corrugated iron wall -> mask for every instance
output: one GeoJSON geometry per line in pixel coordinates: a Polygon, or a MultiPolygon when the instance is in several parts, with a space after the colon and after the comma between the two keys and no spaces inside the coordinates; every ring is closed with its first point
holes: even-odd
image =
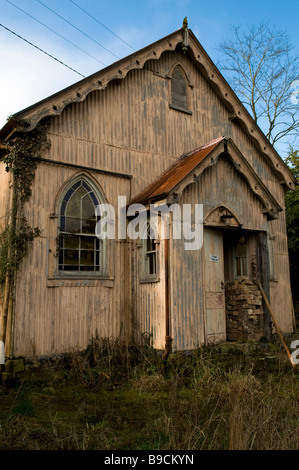
{"type": "MultiPolygon", "coordinates": [[[[183,153],[194,149],[222,135],[232,138],[280,204],[283,204],[283,192],[278,179],[237,123],[229,120],[229,112],[190,60],[177,51],[164,53],[158,61],[149,61],[143,70],[132,70],[124,80],[110,83],[105,91],[94,91],[88,95],[84,102],[68,105],[61,115],[51,119],[49,135],[52,145],[44,158],[90,167],[90,173],[102,187],[108,202],[116,205],[117,195],[134,196],[155,178],[183,153]],[[181,63],[189,77],[188,99],[192,116],[169,108],[170,93],[168,73],[177,62],[181,63]],[[132,175],[133,179],[104,175],[91,171],[95,168],[132,175]]],[[[107,336],[118,335],[122,325],[132,323],[128,311],[132,307],[134,321],[153,331],[155,325],[162,325],[163,307],[163,276],[157,285],[141,285],[135,288],[136,297],[130,295],[131,287],[124,285],[124,278],[130,279],[130,260],[126,253],[128,245],[115,243],[110,246],[110,274],[113,279],[109,286],[100,281],[87,287],[63,284],[57,288],[49,280],[49,267],[53,261],[47,250],[54,247],[56,220],[50,217],[55,209],[55,201],[62,185],[79,170],[50,164],[41,163],[36,173],[32,198],[26,209],[27,218],[30,225],[39,226],[42,231],[41,237],[35,241],[30,255],[24,264],[18,280],[16,295],[15,324],[15,354],[29,354],[32,350],[39,354],[49,353],[69,347],[85,346],[95,329],[107,336]]],[[[286,286],[288,272],[284,225],[284,215],[272,224],[277,237],[274,243],[274,254],[276,266],[282,280],[272,291],[275,310],[279,299],[287,307],[278,316],[283,328],[288,322],[288,309],[290,305],[290,293],[286,286]]],[[[180,283],[178,273],[174,270],[172,276],[172,305],[177,305],[176,312],[182,318],[177,323],[176,337],[181,339],[187,321],[190,329],[197,317],[192,318],[200,300],[201,290],[195,297],[191,294],[189,282],[180,283]]],[[[200,200],[205,199],[210,209],[219,197],[219,182],[224,178],[228,181],[226,170],[220,161],[214,169],[208,169],[201,182],[202,193],[197,196],[200,200]]],[[[234,204],[245,220],[254,204],[253,197],[245,183],[235,179],[227,196],[230,204],[234,204]],[[248,208],[241,207],[240,202],[245,197],[248,208]]],[[[193,260],[188,256],[184,262],[186,271],[190,270],[200,277],[200,256],[197,252],[193,260]]],[[[258,211],[250,214],[253,225],[261,226],[262,216],[258,211]]],[[[172,247],[175,261],[182,255],[181,247],[178,243],[172,247]]],[[[164,334],[162,330],[154,333],[159,345],[164,334]]],[[[139,282],[137,274],[133,282],[139,282]]],[[[188,344],[195,344],[191,338],[188,344]]]]}
{"type": "Polygon", "coordinates": [[[152,282],[145,282],[141,276],[142,268],[142,247],[141,243],[135,245],[133,256],[134,258],[134,274],[133,291],[134,313],[134,320],[133,329],[137,339],[142,332],[150,335],[150,342],[155,348],[164,349],[165,345],[165,270],[164,247],[164,241],[162,241],[156,245],[157,249],[157,278],[152,282]]]}
{"type": "MultiPolygon", "coordinates": [[[[41,236],[35,240],[28,256],[23,264],[17,280],[15,318],[14,345],[15,354],[37,355],[54,353],[65,350],[84,348],[96,333],[104,337],[116,337],[120,335],[129,335],[128,307],[125,293],[130,283],[130,258],[124,241],[111,241],[108,248],[108,279],[98,280],[63,280],[55,279],[56,262],[57,212],[56,197],[63,185],[72,177],[82,172],[71,168],[42,163],[37,167],[31,200],[27,207],[26,216],[31,226],[39,226],[42,231],[41,236]]],[[[89,176],[97,180],[107,200],[117,207],[118,191],[129,198],[130,188],[130,180],[116,176],[98,174],[91,171],[89,176]]]]}

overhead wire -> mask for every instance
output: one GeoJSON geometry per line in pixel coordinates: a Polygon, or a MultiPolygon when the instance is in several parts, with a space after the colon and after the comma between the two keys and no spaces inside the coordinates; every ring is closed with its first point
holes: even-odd
{"type": "Polygon", "coordinates": [[[107,66],[105,63],[98,59],[94,56],[77,45],[53,29],[24,10],[9,0],[6,0],[7,2],[28,16],[49,30],[69,43],[81,51],[95,60],[102,65],[106,67],[107,66]]]}
{"type": "Polygon", "coordinates": [[[42,5],[58,17],[64,21],[72,27],[91,40],[105,50],[115,57],[115,58],[120,59],[120,57],[115,54],[100,43],[89,35],[73,24],[61,15],[49,7],[41,1],[39,0],[35,0],[42,5]]]}
{"type": "Polygon", "coordinates": [[[125,44],[134,51],[137,51],[133,47],[124,40],[110,29],[101,22],[86,10],[75,2],[74,0],[68,0],[72,3],[78,8],[95,21],[103,27],[113,35],[125,44]]]}
{"type": "Polygon", "coordinates": [[[82,77],[85,78],[85,76],[76,70],[66,64],[60,60],[50,54],[34,44],[18,34],[2,24],[0,24],[0,26],[14,35],[24,41],[38,50],[42,52],[51,58],[58,62],[72,71],[76,73],[82,77]]]}

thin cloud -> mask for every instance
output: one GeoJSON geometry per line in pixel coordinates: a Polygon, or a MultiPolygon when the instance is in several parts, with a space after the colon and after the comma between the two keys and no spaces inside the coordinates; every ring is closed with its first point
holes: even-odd
{"type": "MultiPolygon", "coordinates": [[[[0,68],[0,128],[4,125],[8,116],[17,112],[54,93],[80,80],[78,75],[52,59],[46,56],[41,52],[36,50],[28,45],[3,40],[3,35],[0,34],[0,55],[2,64],[6,64],[0,68]]],[[[87,60],[75,61],[68,51],[61,51],[58,58],[68,63],[85,75],[88,75],[99,70],[98,65],[87,60]]]]}
{"type": "MultiPolygon", "coordinates": [[[[78,75],[31,46],[7,32],[0,30],[0,56],[2,65],[0,69],[0,129],[4,124],[9,116],[80,80],[78,75]]],[[[74,49],[47,41],[43,38],[42,48],[84,75],[88,76],[103,68],[99,63],[74,49]]],[[[129,42],[133,42],[136,49],[143,47],[144,33],[136,28],[128,33],[121,31],[122,36],[129,42]]],[[[113,38],[109,45],[122,57],[131,54],[132,50],[113,38]]],[[[108,54],[95,49],[90,49],[92,53],[97,55],[102,61],[108,65],[115,61],[108,54]]],[[[39,44],[38,39],[32,38],[31,42],[39,44]]]]}

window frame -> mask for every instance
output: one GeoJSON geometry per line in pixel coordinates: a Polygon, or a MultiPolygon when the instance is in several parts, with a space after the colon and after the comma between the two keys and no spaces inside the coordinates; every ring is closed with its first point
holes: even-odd
{"type": "Polygon", "coordinates": [[[159,282],[159,258],[158,249],[159,241],[156,236],[154,238],[150,238],[155,248],[154,250],[148,250],[148,243],[149,239],[148,236],[148,232],[153,233],[153,235],[156,235],[153,230],[150,223],[148,219],[144,227],[142,232],[141,247],[141,276],[140,283],[155,282],[159,282]],[[154,255],[155,257],[155,272],[150,274],[150,257],[154,255]]]}
{"type": "Polygon", "coordinates": [[[234,275],[234,279],[239,279],[244,277],[248,277],[248,246],[247,239],[244,235],[240,235],[234,244],[233,249],[233,263],[234,275]],[[238,245],[240,242],[241,238],[244,238],[244,240],[245,256],[237,256],[237,249],[238,245]],[[244,260],[245,258],[245,263],[246,273],[243,272],[243,269],[244,265],[242,261],[240,265],[241,267],[241,274],[238,274],[238,272],[237,259],[244,260]]]}
{"type": "Polygon", "coordinates": [[[180,64],[176,64],[173,68],[169,77],[170,79],[170,89],[169,106],[170,108],[183,112],[187,114],[192,115],[192,111],[189,110],[189,94],[188,89],[189,85],[189,81],[183,68],[180,64]],[[173,85],[174,75],[177,70],[179,71],[185,83],[185,87],[186,93],[185,92],[186,103],[186,107],[178,105],[178,104],[174,102],[174,94],[173,85]]]}
{"type": "MultiPolygon", "coordinates": [[[[99,204],[104,203],[104,199],[101,193],[92,181],[83,175],[80,175],[70,181],[64,189],[59,200],[58,211],[57,236],[57,255],[56,278],[71,279],[97,279],[107,277],[107,239],[99,240],[95,233],[84,233],[82,225],[84,220],[82,216],[82,200],[88,193],[90,200],[94,203],[94,208],[99,204]],[[75,193],[81,186],[87,191],[85,195],[81,197],[80,204],[80,217],[74,218],[80,221],[80,231],[72,233],[66,230],[66,214],[68,204],[75,193]],[[64,257],[65,250],[78,252],[78,265],[73,265],[78,267],[78,269],[60,269],[61,266],[68,266],[65,262],[61,263],[61,248],[64,257]],[[82,252],[93,252],[94,269],[88,269],[84,270],[79,268],[85,266],[80,264],[80,257],[82,252]],[[82,248],[82,241],[88,238],[93,238],[94,248],[91,250],[82,248]],[[78,248],[67,248],[64,241],[68,239],[78,239],[78,248]],[[61,221],[62,217],[65,218],[63,227],[61,221]],[[67,199],[66,197],[72,188],[73,190],[67,199]],[[63,238],[63,247],[60,246],[62,236],[63,238]],[[65,228],[62,231],[61,227],[65,228]],[[96,269],[98,265],[99,269],[96,269]]],[[[96,214],[95,216],[95,223],[97,223],[96,214]]],[[[91,266],[87,264],[86,267],[91,266]]]]}

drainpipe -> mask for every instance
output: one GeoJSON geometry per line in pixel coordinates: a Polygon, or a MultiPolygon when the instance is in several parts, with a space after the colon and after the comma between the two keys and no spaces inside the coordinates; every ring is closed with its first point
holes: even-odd
{"type": "Polygon", "coordinates": [[[163,355],[163,359],[166,360],[168,356],[171,351],[172,342],[172,338],[170,336],[170,313],[169,290],[169,239],[166,237],[164,240],[164,248],[165,270],[165,328],[166,332],[165,341],[165,350],[163,355]]]}

